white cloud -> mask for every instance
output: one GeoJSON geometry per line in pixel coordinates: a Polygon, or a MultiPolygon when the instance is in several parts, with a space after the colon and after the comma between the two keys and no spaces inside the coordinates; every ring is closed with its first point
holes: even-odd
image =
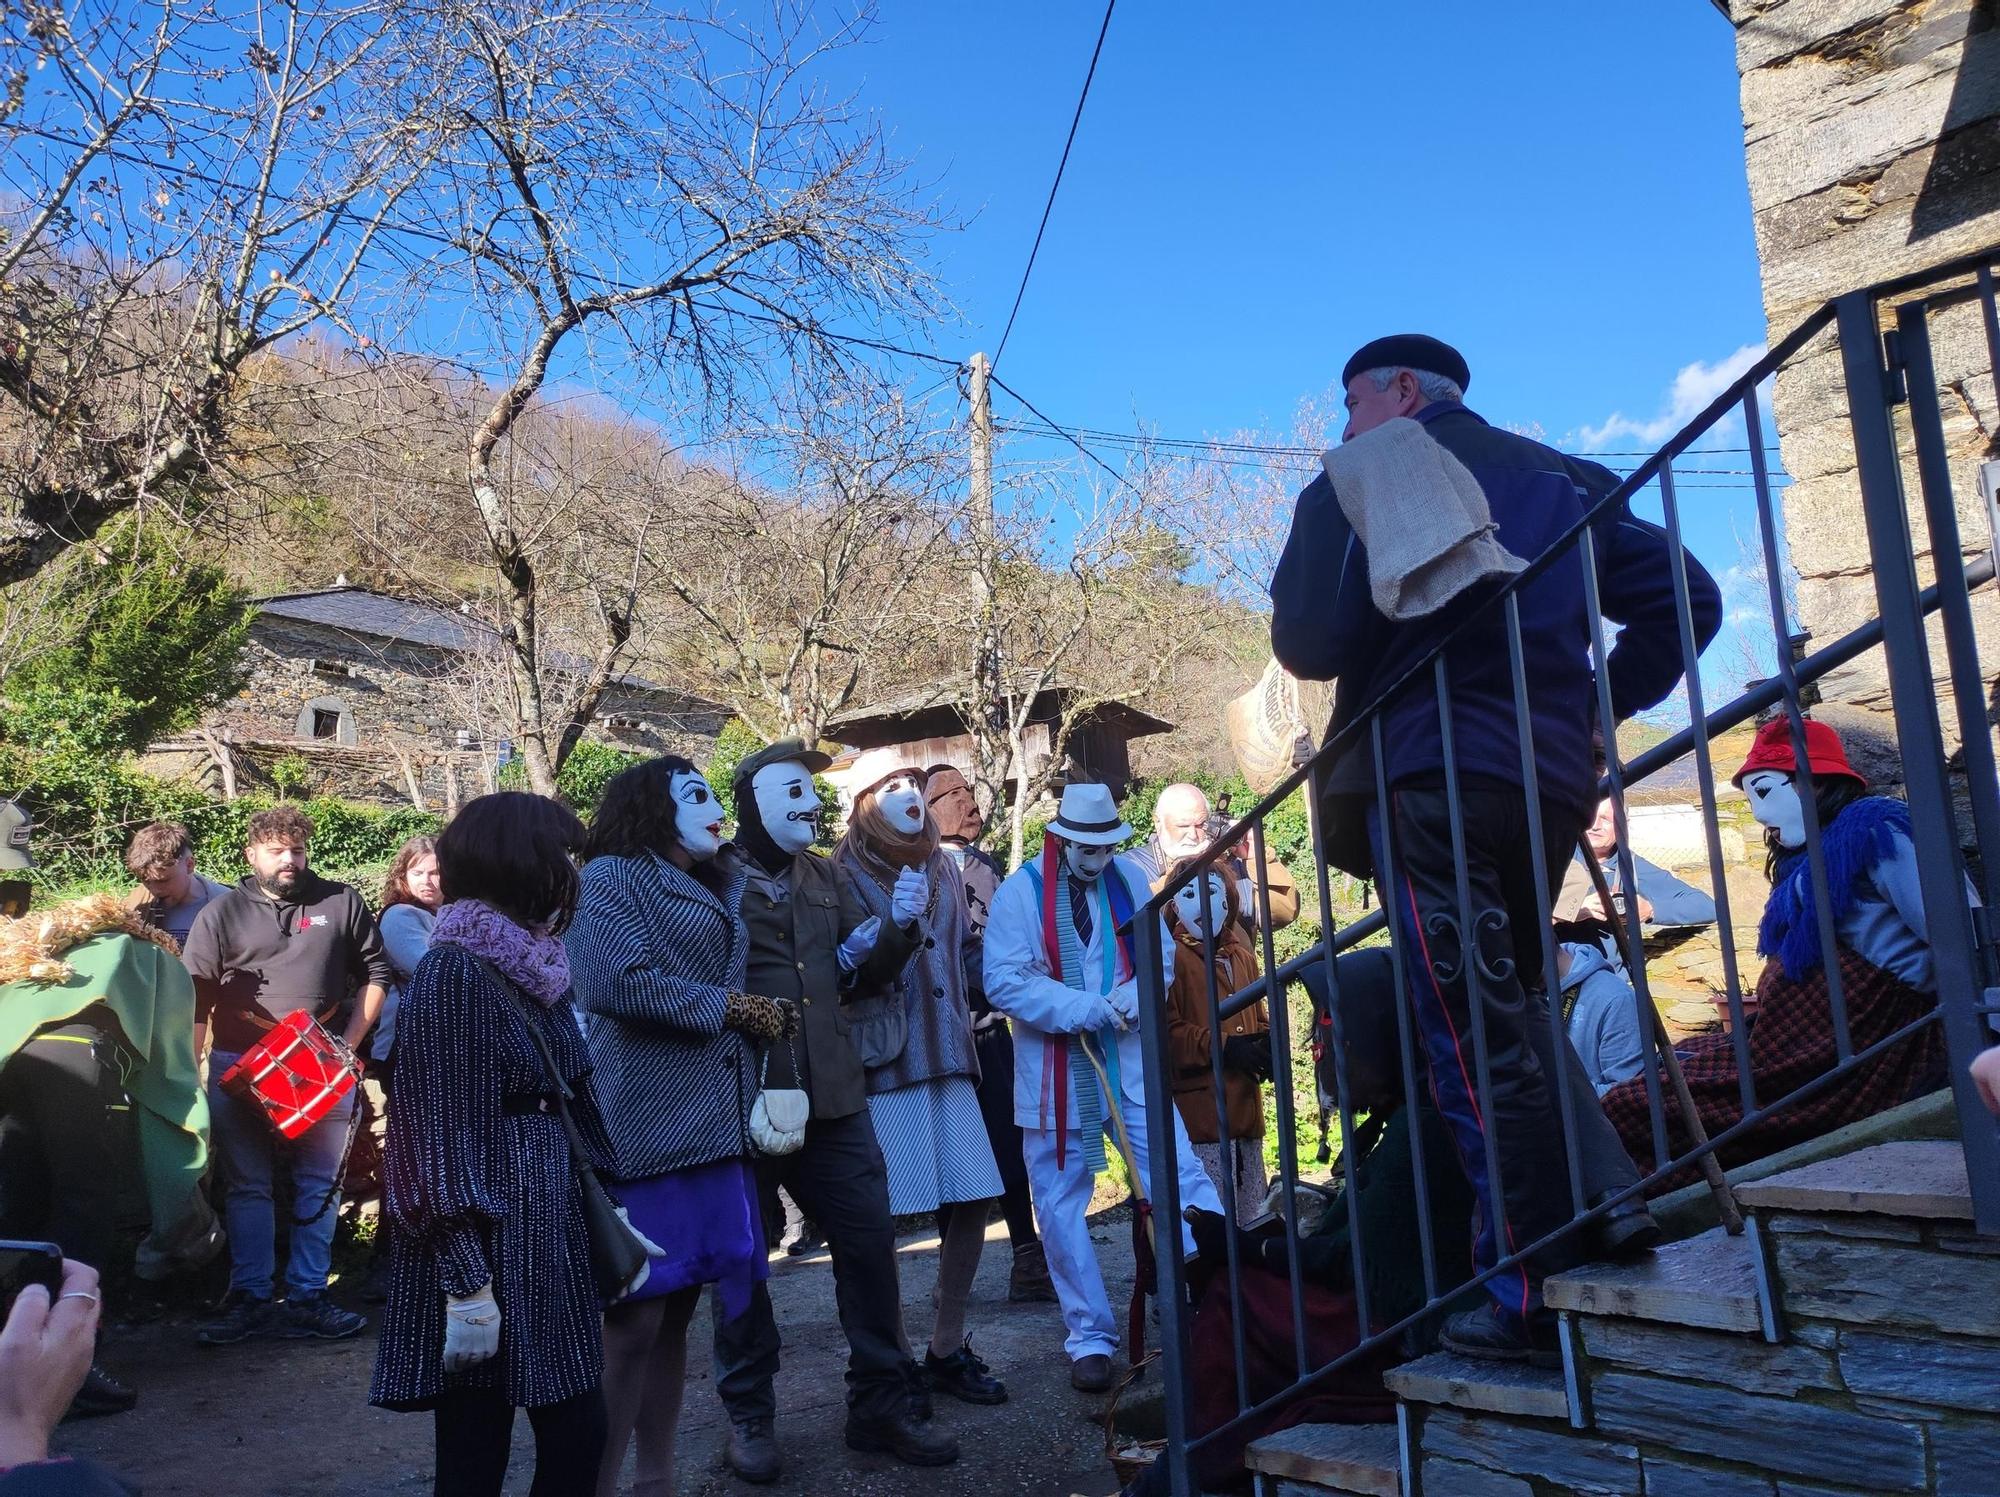
{"type": "MultiPolygon", "coordinates": [[[[1638,419],[1616,411],[1600,425],[1583,427],[1577,436],[1577,447],[1586,452],[1626,448],[1652,448],[1664,443],[1764,356],[1764,344],[1746,345],[1713,364],[1697,360],[1680,368],[1666,394],[1660,412],[1650,418],[1638,419]]],[[[1714,426],[1704,444],[1711,443],[1728,428],[1740,432],[1738,418],[1733,415],[1714,426]]]]}

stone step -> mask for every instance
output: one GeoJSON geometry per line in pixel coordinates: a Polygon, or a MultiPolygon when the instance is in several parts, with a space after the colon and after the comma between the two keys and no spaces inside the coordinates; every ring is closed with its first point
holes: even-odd
{"type": "Polygon", "coordinates": [[[1517,1363],[1484,1361],[1440,1351],[1393,1369],[1384,1375],[1385,1387],[1405,1400],[1516,1416],[1568,1420],[1569,1411],[1562,1373],[1517,1363]]]}
{"type": "Polygon", "coordinates": [[[1258,1439],[1246,1447],[1245,1464],[1248,1470],[1302,1485],[1306,1492],[1327,1492],[1368,1497],[1402,1497],[1397,1430],[1394,1424],[1304,1424],[1258,1439]]]}
{"type": "Polygon", "coordinates": [[[1907,1140],[1878,1144],[1840,1157],[1809,1164],[1737,1188],[1738,1201],[1761,1212],[1891,1216],[1950,1221],[1972,1221],[1973,1214],[1962,1146],[1951,1140],[1907,1140]]]}
{"type": "Polygon", "coordinates": [[[1543,1289],[1549,1307],[1587,1315],[1613,1316],[1751,1334],[1761,1331],[1752,1247],[1748,1237],[1731,1237],[1718,1228],[1692,1238],[1664,1246],[1634,1263],[1591,1265],[1548,1278],[1543,1289]]]}

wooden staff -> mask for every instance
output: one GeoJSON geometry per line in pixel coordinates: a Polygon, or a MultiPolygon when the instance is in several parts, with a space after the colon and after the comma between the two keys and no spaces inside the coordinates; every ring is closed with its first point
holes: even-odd
{"type": "MultiPolygon", "coordinates": [[[[1654,1044],[1675,1095],[1683,1118],[1697,1148],[1709,1142],[1662,1018],[1649,997],[1644,1006],[1650,1018],[1654,1044]]],[[[1595,889],[1620,950],[1644,963],[1642,942],[1626,943],[1626,925],[1599,860],[1586,840],[1578,842],[1595,889]]],[[[1743,1217],[1721,1167],[1712,1152],[1703,1155],[1698,1166],[1714,1197],[1723,1224],[1730,1235],[1739,1235],[1744,1231],[1743,1217]]]]}

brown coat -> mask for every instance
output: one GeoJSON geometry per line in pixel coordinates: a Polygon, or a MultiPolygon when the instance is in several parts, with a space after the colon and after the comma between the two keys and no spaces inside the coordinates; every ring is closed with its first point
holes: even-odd
{"type": "MultiPolygon", "coordinates": [[[[1210,1008],[1203,938],[1198,932],[1188,932],[1170,918],[1174,936],[1174,978],[1168,995],[1169,1045],[1175,1100],[1192,1143],[1219,1142],[1212,1090],[1210,1008]]],[[[1224,999],[1256,979],[1259,967],[1249,939],[1233,919],[1216,950],[1216,993],[1224,999]]],[[[1227,1069],[1223,1072],[1229,1131],[1232,1138],[1262,1138],[1265,1128],[1260,1088],[1250,1077],[1227,1069]]],[[[1222,1037],[1261,1034],[1269,1029],[1267,1005],[1261,1001],[1221,1022],[1222,1037]]]]}

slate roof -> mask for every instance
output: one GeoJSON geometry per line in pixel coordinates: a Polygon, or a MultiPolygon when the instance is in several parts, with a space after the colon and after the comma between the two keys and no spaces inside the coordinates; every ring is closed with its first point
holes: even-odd
{"type": "MultiPolygon", "coordinates": [[[[856,732],[867,737],[879,737],[882,730],[897,723],[938,714],[955,714],[970,704],[970,695],[954,685],[935,684],[897,697],[846,710],[825,725],[826,736],[837,743],[854,744],[860,740],[843,735],[856,732]]],[[[1093,716],[1133,738],[1172,731],[1173,723],[1125,703],[1105,703],[1094,711],[1093,716]]],[[[1057,681],[1038,694],[1036,715],[1057,710],[1053,699],[1043,706],[1044,699],[1074,697],[1078,690],[1057,681]]]]}
{"type": "MultiPolygon", "coordinates": [[[[347,585],[321,590],[256,599],[258,613],[328,628],[347,634],[454,653],[490,650],[500,641],[498,631],[479,619],[420,600],[401,598],[361,586],[347,585]]],[[[638,676],[622,674],[612,679],[621,688],[665,695],[706,706],[717,706],[694,695],[638,676]]],[[[550,652],[546,664],[559,671],[579,674],[589,668],[587,660],[561,652],[550,652]]]]}

